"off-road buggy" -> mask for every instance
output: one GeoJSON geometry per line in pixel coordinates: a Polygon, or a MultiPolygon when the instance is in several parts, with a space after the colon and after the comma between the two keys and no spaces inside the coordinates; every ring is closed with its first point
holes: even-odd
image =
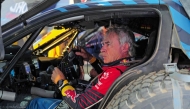
{"type": "MultiPolygon", "coordinates": [[[[83,3],[79,3],[54,9],[41,14],[36,14],[59,0],[44,0],[42,3],[15,19],[2,26],[1,66],[0,83],[0,108],[4,109],[9,108],[25,108],[28,102],[34,97],[32,94],[37,94],[38,96],[59,98],[59,94],[54,84],[52,84],[47,68],[51,65],[57,66],[64,65],[60,67],[63,71],[74,64],[75,66],[79,66],[83,65],[82,61],[78,58],[74,61],[70,61],[64,57],[71,53],[66,51],[74,46],[81,46],[94,52],[98,53],[98,40],[94,37],[101,26],[108,26],[112,23],[115,23],[128,26],[135,33],[136,45],[136,53],[133,61],[131,61],[132,65],[113,83],[106,95],[101,101],[98,109],[112,109],[110,108],[120,109],[185,109],[189,108],[190,98],[190,75],[190,31],[189,6],[190,2],[187,0],[135,0],[103,1],[95,1],[83,3]],[[43,29],[44,28],[52,28],[64,31],[50,40],[34,48],[30,49],[35,40],[43,29]],[[62,57],[56,59],[47,57],[47,52],[51,49],[60,44],[61,43],[66,43],[62,57]],[[27,39],[23,46],[16,46],[11,44],[27,36],[27,39]],[[40,90],[40,94],[37,92],[30,92],[36,90],[40,90]],[[62,63],[69,63],[69,65],[65,65],[62,63]]],[[[73,71],[65,75],[72,80],[77,80],[80,76],[80,71],[73,67],[73,71]]],[[[80,84],[73,85],[79,87],[78,90],[81,90],[83,86],[80,84]]]]}

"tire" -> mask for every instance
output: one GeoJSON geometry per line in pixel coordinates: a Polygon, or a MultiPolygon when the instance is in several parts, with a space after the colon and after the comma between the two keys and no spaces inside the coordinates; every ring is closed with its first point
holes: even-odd
{"type": "MultiPolygon", "coordinates": [[[[144,75],[140,77],[136,80],[131,81],[128,85],[123,87],[113,98],[108,104],[106,107],[106,109],[153,109],[174,109],[173,106],[173,98],[171,78],[166,74],[164,70],[161,70],[163,71],[149,73],[148,75],[144,75]]],[[[179,81],[180,88],[182,95],[183,105],[182,103],[183,109],[189,109],[190,107],[190,83],[187,83],[179,81]]],[[[180,70],[179,72],[183,73],[184,74],[188,74],[189,76],[190,72],[187,70],[180,70]]]]}

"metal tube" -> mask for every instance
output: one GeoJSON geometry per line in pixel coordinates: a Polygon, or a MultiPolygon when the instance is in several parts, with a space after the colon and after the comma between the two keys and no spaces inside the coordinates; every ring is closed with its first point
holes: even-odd
{"type": "MultiPolygon", "coordinates": [[[[42,49],[48,45],[46,44],[50,45],[48,43],[52,42],[52,41],[57,39],[62,36],[67,32],[71,30],[72,29],[68,28],[63,31],[63,32],[58,35],[53,38],[55,39],[52,39],[45,43],[43,43],[40,45],[38,45],[38,47],[34,49],[33,48],[33,52],[34,52],[39,49],[42,49]]],[[[47,37],[48,37],[48,36],[47,35],[47,37]]],[[[43,39],[43,38],[42,37],[42,39],[43,39]]]]}
{"type": "MultiPolygon", "coordinates": [[[[70,38],[66,46],[70,47],[76,37],[77,37],[78,31],[76,31],[72,37],[73,38],[70,38]]],[[[66,50],[67,52],[67,47],[65,47],[63,51],[63,54],[66,50]]]]}
{"type": "Polygon", "coordinates": [[[39,29],[35,32],[33,32],[29,38],[22,47],[21,49],[20,47],[20,49],[17,53],[9,63],[8,67],[5,69],[4,73],[2,73],[2,75],[0,77],[0,85],[2,82],[12,69],[14,66],[24,53],[29,47],[33,42],[39,34],[43,28],[42,26],[40,29],[39,29]]]}
{"type": "Polygon", "coordinates": [[[54,95],[55,91],[51,91],[42,89],[37,87],[32,87],[31,90],[31,94],[36,95],[41,97],[54,98],[54,95]]]}
{"type": "Polygon", "coordinates": [[[71,35],[77,31],[76,29],[73,29],[63,35],[63,37],[61,37],[53,42],[48,46],[40,51],[40,53],[44,53],[44,52],[49,50],[60,43],[61,42],[66,39],[71,35]]]}

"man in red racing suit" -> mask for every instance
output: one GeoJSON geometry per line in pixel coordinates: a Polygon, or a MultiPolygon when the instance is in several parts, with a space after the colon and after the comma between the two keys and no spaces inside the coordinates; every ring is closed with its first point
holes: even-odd
{"type": "MultiPolygon", "coordinates": [[[[59,82],[63,83],[62,84],[59,88],[62,94],[62,96],[64,96],[63,100],[52,99],[46,98],[38,98],[31,101],[27,108],[28,109],[66,109],[70,107],[71,108],[75,109],[94,108],[98,108],[98,105],[112,84],[128,67],[129,66],[125,64],[131,59],[129,57],[133,56],[134,51],[132,35],[131,37],[129,31],[125,26],[116,27],[115,25],[113,26],[108,28],[102,42],[102,47],[100,51],[100,55],[103,59],[104,65],[102,66],[102,70],[103,70],[98,76],[86,89],[84,93],[82,93],[78,94],[74,88],[70,85],[68,81],[60,70],[56,67],[54,68],[53,73],[51,78],[54,83],[56,84],[59,82]]],[[[92,64],[98,63],[98,60],[83,49],[81,49],[81,52],[76,52],[76,55],[81,55],[84,59],[84,60],[88,61],[92,64]]]]}

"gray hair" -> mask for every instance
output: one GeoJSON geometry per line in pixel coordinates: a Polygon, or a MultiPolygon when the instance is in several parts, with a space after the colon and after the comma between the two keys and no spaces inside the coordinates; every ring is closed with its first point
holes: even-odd
{"type": "Polygon", "coordinates": [[[127,43],[129,44],[129,49],[128,53],[131,57],[135,56],[135,45],[136,47],[135,41],[135,37],[132,31],[126,26],[120,26],[114,25],[112,26],[107,29],[106,36],[108,36],[109,38],[110,34],[115,33],[119,39],[119,41],[121,45],[127,43]]]}

